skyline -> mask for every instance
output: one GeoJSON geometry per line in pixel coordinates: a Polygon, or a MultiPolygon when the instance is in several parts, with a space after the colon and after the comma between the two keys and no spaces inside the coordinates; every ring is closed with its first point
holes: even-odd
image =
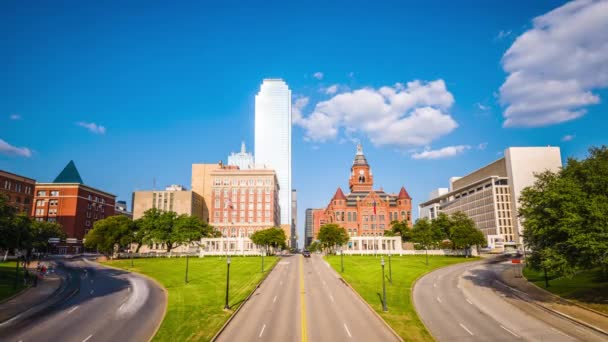
{"type": "MultiPolygon", "coordinates": [[[[3,2],[3,32],[14,33],[6,38],[7,61],[1,66],[4,92],[0,96],[0,169],[49,182],[69,160],[75,160],[86,184],[111,192],[130,204],[132,191],[150,189],[155,178],[158,189],[175,182],[190,187],[190,164],[224,160],[231,150],[237,152],[241,141],[253,147],[254,96],[263,78],[282,77],[293,91],[293,188],[298,190],[298,233],[303,240],[305,209],[322,207],[338,186],[344,188],[357,141],[363,144],[376,178],[383,181],[377,188],[397,189],[404,185],[413,198],[413,207],[427,199],[429,191],[446,185],[447,178],[465,174],[491,162],[508,146],[560,146],[563,159],[571,156],[582,158],[589,146],[605,144],[606,59],[573,61],[578,67],[566,74],[553,56],[540,55],[533,42],[536,35],[543,34],[544,42],[558,41],[547,28],[578,23],[586,38],[575,35],[557,51],[572,65],[572,48],[584,43],[594,53],[606,45],[606,38],[595,34],[604,28],[591,20],[599,17],[571,11],[573,4],[551,12],[566,3],[550,1],[521,6],[514,4],[482,4],[474,9],[436,3],[420,6],[388,4],[352,7],[342,16],[340,6],[328,5],[319,12],[303,7],[287,20],[263,13],[266,8],[198,7],[190,3],[167,10],[153,3],[148,7],[133,5],[122,16],[111,7],[83,3],[68,9],[39,3],[34,9],[3,2]],[[556,112],[541,106],[544,98],[519,96],[508,76],[518,72],[536,81],[539,70],[557,79],[584,80],[578,88],[569,83],[555,83],[547,97],[573,100],[556,112]],[[521,105],[529,101],[539,104],[533,121],[521,105]],[[545,64],[526,63],[522,56],[534,57],[545,64]],[[93,13],[98,14],[96,25],[89,25],[86,20],[93,13]],[[318,25],[302,30],[313,15],[318,25]],[[416,114],[412,125],[398,121],[416,114]],[[379,17],[385,18],[373,27],[365,26],[379,17]],[[136,21],[126,20],[135,13],[141,14],[136,21]],[[241,19],[235,26],[227,19],[241,19]],[[162,17],[164,25],[154,27],[162,17]],[[432,29],[423,25],[432,20],[432,29]]],[[[282,9],[286,14],[295,12],[293,7],[282,9]]]]}

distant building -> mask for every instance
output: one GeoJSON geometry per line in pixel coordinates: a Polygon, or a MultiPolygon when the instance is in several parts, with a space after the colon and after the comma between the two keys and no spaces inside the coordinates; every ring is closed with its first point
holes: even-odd
{"type": "Polygon", "coordinates": [[[171,211],[177,213],[178,215],[185,214],[198,217],[203,219],[203,197],[193,191],[186,190],[183,186],[175,185],[170,185],[164,190],[136,191],[133,193],[132,206],[133,219],[137,219],[143,216],[146,211],[153,208],[163,211],[171,211]]]}
{"type": "Polygon", "coordinates": [[[13,206],[20,212],[30,215],[34,196],[35,180],[27,177],[0,170],[0,195],[6,196],[9,205],[13,206]]]}
{"type": "Polygon", "coordinates": [[[223,166],[211,171],[210,174],[213,181],[211,199],[211,206],[210,210],[211,218],[210,223],[226,237],[248,237],[258,230],[279,226],[279,209],[278,202],[279,184],[274,170],[268,169],[255,169],[241,170],[235,166],[223,166]]]}
{"type": "Polygon", "coordinates": [[[294,189],[292,189],[291,202],[291,215],[292,219],[290,237],[289,243],[289,247],[293,248],[297,248],[298,246],[297,239],[298,241],[297,226],[297,191],[294,189]]]}
{"type": "Polygon", "coordinates": [[[305,232],[304,247],[306,248],[312,243],[313,239],[313,210],[323,210],[321,209],[315,209],[307,208],[305,214],[305,232]]]}
{"type": "Polygon", "coordinates": [[[280,225],[287,225],[288,231],[292,222],[291,217],[291,196],[292,192],[291,171],[292,166],[291,151],[291,133],[292,123],[291,100],[291,91],[286,83],[281,79],[264,79],[259,91],[255,98],[255,143],[254,150],[256,166],[275,170],[279,185],[280,225]]]}
{"type": "Polygon", "coordinates": [[[351,170],[351,174],[349,182],[350,193],[346,196],[339,187],[325,209],[312,211],[313,219],[313,239],[316,239],[321,225],[328,223],[335,223],[345,228],[350,237],[363,236],[383,236],[386,230],[391,230],[391,221],[405,221],[411,226],[412,219],[411,210],[411,198],[403,186],[397,194],[390,194],[381,190],[373,190],[374,179],[371,168],[366,159],[361,146],[359,144],[351,170]]]}
{"type": "Polygon", "coordinates": [[[444,189],[432,194],[432,198],[419,205],[420,217],[435,218],[440,211],[449,214],[461,211],[467,214],[486,237],[489,247],[500,249],[504,248],[505,244],[516,245],[522,243],[523,228],[517,214],[521,190],[525,187],[533,185],[535,180],[534,174],[547,170],[558,171],[562,165],[559,147],[512,147],[506,149],[503,157],[463,177],[451,177],[449,192],[444,189]]]}
{"type": "Polygon", "coordinates": [[[191,185],[192,191],[201,196],[203,201],[203,220],[206,222],[210,222],[210,211],[212,192],[212,183],[211,172],[221,167],[221,161],[220,163],[206,164],[192,164],[191,185]]]}
{"type": "Polygon", "coordinates": [[[247,152],[246,151],[245,143],[242,141],[240,153],[231,153],[228,157],[228,166],[238,166],[242,170],[250,169],[254,168],[254,158],[252,154],[247,152]]]}
{"type": "Polygon", "coordinates": [[[88,232],[92,229],[95,222],[115,214],[115,200],[116,196],[107,192],[85,185],[73,161],[70,161],[52,183],[36,183],[34,202],[32,209],[32,215],[35,220],[41,221],[56,222],[60,224],[67,235],[67,240],[54,246],[59,254],[71,253],[79,253],[83,251],[82,240],[88,232]]]}
{"type": "Polygon", "coordinates": [[[116,201],[115,210],[115,214],[118,215],[122,215],[127,217],[131,219],[133,219],[133,215],[132,212],[128,211],[126,201],[116,201]]]}
{"type": "MultiPolygon", "coordinates": [[[[440,207],[438,202],[429,202],[428,206],[419,206],[419,218],[435,219],[439,213],[440,207]]],[[[429,201],[440,196],[448,193],[449,192],[448,188],[439,188],[432,191],[429,195],[429,201]]]]}

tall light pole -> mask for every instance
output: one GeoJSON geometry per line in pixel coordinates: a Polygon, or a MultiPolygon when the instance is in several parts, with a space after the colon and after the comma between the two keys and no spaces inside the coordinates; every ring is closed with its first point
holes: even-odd
{"type": "Polygon", "coordinates": [[[188,277],[189,261],[189,256],[187,252],[186,255],[186,268],[185,279],[185,283],[188,283],[188,277]]]}
{"type": "Polygon", "coordinates": [[[229,255],[227,258],[227,278],[226,287],[225,300],[225,304],[224,308],[225,310],[229,310],[230,309],[229,302],[229,283],[230,265],[231,261],[229,255]]]}
{"type": "Polygon", "coordinates": [[[391,255],[390,251],[388,256],[389,260],[389,283],[392,284],[392,274],[391,259],[391,255]]]}
{"type": "Polygon", "coordinates": [[[131,243],[129,247],[129,250],[131,258],[131,268],[133,268],[133,253],[131,249],[132,249],[133,239],[132,237],[131,239],[131,243]]]}
{"type": "Polygon", "coordinates": [[[261,267],[261,271],[263,274],[264,270],[264,258],[265,252],[262,248],[261,253],[261,260],[262,258],[261,267]]]}
{"type": "Polygon", "coordinates": [[[388,311],[387,307],[386,298],[386,294],[385,277],[384,268],[385,264],[383,256],[381,258],[382,276],[383,295],[383,311],[386,312],[388,311]]]}
{"type": "Polygon", "coordinates": [[[341,247],[340,250],[341,254],[340,252],[341,256],[341,271],[343,274],[344,270],[343,255],[344,249],[343,251],[343,247],[341,247]]]}

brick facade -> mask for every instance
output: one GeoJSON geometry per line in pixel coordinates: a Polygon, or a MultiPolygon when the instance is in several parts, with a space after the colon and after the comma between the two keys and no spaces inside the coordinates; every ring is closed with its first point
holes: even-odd
{"type": "Polygon", "coordinates": [[[32,205],[34,196],[35,180],[26,177],[0,170],[0,193],[8,198],[8,204],[14,206],[18,211],[29,215],[32,205]]]}

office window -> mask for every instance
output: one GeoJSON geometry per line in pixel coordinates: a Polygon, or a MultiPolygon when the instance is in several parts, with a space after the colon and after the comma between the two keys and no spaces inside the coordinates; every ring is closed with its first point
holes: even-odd
{"type": "Polygon", "coordinates": [[[355,221],[356,223],[357,219],[357,212],[353,212],[353,221],[355,221]]]}
{"type": "Polygon", "coordinates": [[[56,199],[52,199],[49,201],[49,205],[52,206],[57,206],[58,204],[58,200],[56,199]]]}
{"type": "Polygon", "coordinates": [[[49,215],[56,215],[57,213],[57,209],[55,208],[53,209],[49,209],[49,215]]]}
{"type": "Polygon", "coordinates": [[[35,214],[36,216],[40,216],[44,215],[45,210],[43,209],[36,209],[35,214]]]}
{"type": "Polygon", "coordinates": [[[48,222],[56,222],[56,218],[54,217],[50,217],[49,219],[48,217],[48,222]]]}
{"type": "Polygon", "coordinates": [[[10,190],[11,186],[11,182],[7,180],[5,180],[4,187],[5,189],[10,190]]]}
{"type": "Polygon", "coordinates": [[[59,191],[55,190],[51,190],[53,191],[50,191],[50,196],[59,196],[59,191]]]}
{"type": "Polygon", "coordinates": [[[36,202],[36,206],[43,206],[45,205],[45,201],[43,200],[37,200],[36,202]]]}
{"type": "Polygon", "coordinates": [[[214,208],[216,209],[220,208],[220,201],[219,199],[215,199],[215,201],[214,208]]]}
{"type": "Polygon", "coordinates": [[[17,192],[21,192],[22,185],[20,184],[22,183],[16,183],[15,186],[15,191],[17,192]]]}
{"type": "Polygon", "coordinates": [[[46,196],[46,191],[42,190],[41,190],[37,192],[37,196],[46,196]]]}

